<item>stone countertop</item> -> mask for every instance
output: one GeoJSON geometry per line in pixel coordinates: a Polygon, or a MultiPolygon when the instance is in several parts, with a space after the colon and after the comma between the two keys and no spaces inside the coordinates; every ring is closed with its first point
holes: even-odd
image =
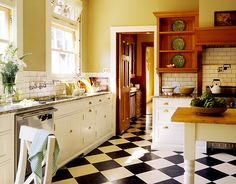
{"type": "Polygon", "coordinates": [[[153,98],[194,98],[199,96],[196,94],[186,95],[174,94],[170,96],[171,95],[169,95],[159,94],[161,95],[153,96],[153,98]]]}
{"type": "Polygon", "coordinates": [[[89,93],[82,96],[77,96],[69,98],[66,98],[58,100],[52,101],[33,101],[31,105],[27,106],[22,105],[19,103],[14,103],[11,105],[0,105],[0,115],[10,113],[16,113],[25,111],[29,111],[46,108],[50,106],[51,106],[62,103],[78,100],[91,97],[96,96],[107,94],[109,94],[112,92],[97,92],[95,93],[89,93]]]}

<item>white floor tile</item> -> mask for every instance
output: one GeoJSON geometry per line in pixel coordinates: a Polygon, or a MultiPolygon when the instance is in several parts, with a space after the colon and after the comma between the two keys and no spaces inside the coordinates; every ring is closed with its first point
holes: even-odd
{"type": "Polygon", "coordinates": [[[137,158],[136,158],[132,156],[127,156],[129,157],[124,157],[116,159],[114,159],[116,162],[123,166],[132,165],[133,164],[142,163],[142,161],[137,158]]]}
{"type": "Polygon", "coordinates": [[[221,179],[214,181],[214,183],[219,184],[236,184],[236,178],[232,176],[228,176],[226,177],[225,177],[221,179]]]}
{"type": "Polygon", "coordinates": [[[154,170],[146,172],[136,175],[138,177],[144,181],[149,184],[151,184],[163,181],[171,178],[167,175],[157,170],[154,170]]]}
{"type": "Polygon", "coordinates": [[[117,151],[122,150],[122,149],[114,145],[109,146],[99,147],[98,149],[104,153],[107,153],[117,151]]]}
{"type": "Polygon", "coordinates": [[[130,153],[130,154],[135,156],[136,154],[138,159],[139,158],[141,157],[139,156],[142,156],[146,153],[148,153],[148,150],[144,149],[140,147],[135,147],[137,148],[133,148],[125,149],[126,152],[130,153]]]}
{"type": "Polygon", "coordinates": [[[120,136],[123,138],[135,137],[137,135],[130,133],[125,133],[120,136]]]}
{"type": "MultiPolygon", "coordinates": [[[[200,176],[195,174],[194,177],[194,184],[205,184],[210,182],[210,180],[208,180],[200,176]]],[[[184,183],[184,175],[183,175],[173,178],[177,181],[181,183],[184,183]]]]}
{"type": "Polygon", "coordinates": [[[112,181],[127,177],[134,175],[128,170],[122,167],[120,167],[118,168],[112,169],[100,172],[110,181],[112,181]]]}
{"type": "Polygon", "coordinates": [[[172,151],[156,151],[152,152],[152,153],[160,157],[165,158],[171,156],[177,155],[178,154],[172,151]]]}
{"type": "Polygon", "coordinates": [[[231,155],[224,153],[218,153],[220,154],[215,154],[210,156],[212,157],[225,162],[228,162],[236,159],[236,156],[231,155]]]}
{"type": "Polygon", "coordinates": [[[130,133],[135,132],[140,132],[142,130],[135,128],[130,128],[126,131],[128,132],[132,132],[130,133]]]}
{"type": "Polygon", "coordinates": [[[142,141],[136,141],[132,143],[142,147],[143,146],[150,146],[151,144],[151,142],[149,141],[144,140],[142,141]]]}
{"type": "Polygon", "coordinates": [[[80,166],[68,168],[69,172],[71,173],[73,177],[76,177],[90,174],[94,173],[99,172],[93,165],[89,164],[81,166],[80,166]]]}
{"type": "MultiPolygon", "coordinates": [[[[209,167],[207,166],[206,165],[195,161],[195,171],[203,170],[204,169],[209,167]]],[[[179,164],[177,165],[183,168],[184,168],[184,163],[180,163],[182,164],[179,164]]]]}
{"type": "Polygon", "coordinates": [[[115,145],[119,144],[128,143],[129,141],[125,139],[121,139],[123,138],[119,139],[109,140],[109,142],[115,145]]]}
{"type": "Polygon", "coordinates": [[[155,168],[156,169],[164,168],[169,166],[176,165],[171,162],[167,160],[161,158],[159,159],[153,160],[145,162],[147,164],[155,168]]]}
{"type": "Polygon", "coordinates": [[[96,163],[105,161],[110,160],[111,160],[113,159],[108,156],[109,155],[104,154],[99,154],[95,155],[87,156],[85,158],[91,163],[96,163]]]}
{"type": "Polygon", "coordinates": [[[224,163],[211,167],[225,173],[229,175],[231,175],[236,174],[236,166],[233,165],[228,163],[224,163]]]}

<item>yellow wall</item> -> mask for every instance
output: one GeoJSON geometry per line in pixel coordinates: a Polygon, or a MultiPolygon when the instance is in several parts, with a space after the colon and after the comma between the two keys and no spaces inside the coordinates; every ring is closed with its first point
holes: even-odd
{"type": "Polygon", "coordinates": [[[32,55],[31,55],[25,59],[26,65],[27,63],[27,68],[24,70],[37,71],[45,71],[46,69],[45,54],[45,1],[43,0],[24,0],[23,3],[24,3],[23,18],[23,50],[24,53],[32,53],[32,55]]]}
{"type": "Polygon", "coordinates": [[[193,10],[198,11],[198,0],[136,0],[83,0],[88,2],[88,32],[87,39],[85,38],[88,42],[87,52],[87,56],[86,60],[83,60],[82,70],[85,72],[101,72],[104,67],[110,67],[110,27],[115,26],[136,26],[155,25],[156,21],[153,12],[158,11],[176,11],[193,10]]]}
{"type": "Polygon", "coordinates": [[[150,102],[152,101],[152,97],[154,93],[154,47],[147,47],[146,52],[146,82],[146,102],[150,102]]]}
{"type": "Polygon", "coordinates": [[[199,0],[199,27],[210,27],[214,26],[214,12],[217,11],[222,11],[235,10],[236,8],[236,0],[199,0]]]}

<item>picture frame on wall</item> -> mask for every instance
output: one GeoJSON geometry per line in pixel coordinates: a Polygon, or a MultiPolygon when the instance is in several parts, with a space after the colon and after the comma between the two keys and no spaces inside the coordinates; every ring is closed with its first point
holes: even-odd
{"type": "Polygon", "coordinates": [[[214,26],[236,26],[236,10],[234,11],[218,11],[214,12],[214,26]]]}

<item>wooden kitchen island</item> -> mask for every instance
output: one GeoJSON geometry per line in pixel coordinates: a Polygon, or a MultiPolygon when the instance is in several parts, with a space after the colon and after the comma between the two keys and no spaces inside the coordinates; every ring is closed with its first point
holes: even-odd
{"type": "Polygon", "coordinates": [[[184,180],[184,184],[194,184],[195,159],[195,144],[197,140],[224,142],[236,143],[236,109],[229,109],[221,115],[212,116],[200,115],[195,112],[194,108],[190,107],[178,107],[174,113],[171,119],[172,121],[177,123],[179,122],[184,123],[184,161],[185,167],[184,180]]]}

